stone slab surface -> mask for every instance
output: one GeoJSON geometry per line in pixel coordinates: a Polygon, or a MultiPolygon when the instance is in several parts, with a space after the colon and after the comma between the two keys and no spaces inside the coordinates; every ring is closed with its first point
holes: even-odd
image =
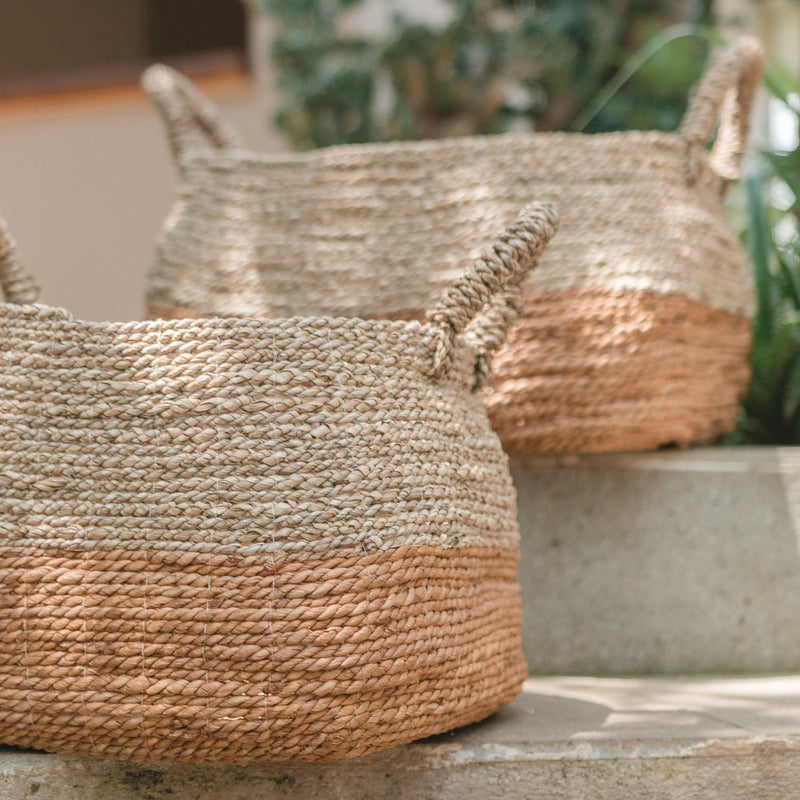
{"type": "Polygon", "coordinates": [[[690,800],[780,800],[800,797],[800,675],[751,678],[544,678],[528,680],[523,693],[510,707],[481,724],[360,759],[319,765],[285,764],[239,767],[220,765],[143,765],[0,749],[0,800],[294,800],[318,798],[329,800],[465,800],[472,797],[481,800],[605,800],[690,800]]]}
{"type": "Polygon", "coordinates": [[[522,541],[521,581],[525,603],[524,643],[531,672],[538,674],[738,673],[800,671],[800,488],[800,448],[749,447],[580,457],[530,457],[511,460],[518,493],[522,541]]]}

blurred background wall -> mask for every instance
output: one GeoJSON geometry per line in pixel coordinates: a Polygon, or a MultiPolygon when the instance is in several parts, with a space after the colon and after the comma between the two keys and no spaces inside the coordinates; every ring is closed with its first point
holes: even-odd
{"type": "Polygon", "coordinates": [[[281,137],[269,126],[271,94],[261,66],[257,82],[249,65],[250,35],[258,35],[257,25],[250,25],[240,0],[25,0],[0,0],[0,211],[7,219],[25,260],[43,287],[43,301],[69,308],[76,316],[97,320],[141,318],[143,311],[144,276],[159,228],[175,194],[176,176],[160,121],[138,85],[138,75],[147,64],[164,59],[187,72],[221,107],[223,112],[253,146],[267,150],[283,147],[281,137]]]}
{"type": "MultiPolygon", "coordinates": [[[[144,276],[159,228],[174,196],[176,177],[160,122],[137,85],[138,74],[148,63],[164,59],[186,72],[212,97],[253,147],[263,150],[285,149],[289,144],[270,122],[278,105],[274,69],[268,57],[275,22],[239,0],[26,0],[0,0],[0,207],[20,245],[24,258],[44,287],[43,299],[89,319],[134,319],[142,316],[144,276]]],[[[795,70],[800,68],[800,4],[795,0],[717,0],[716,10],[723,27],[752,30],[765,40],[770,50],[795,70]]],[[[389,24],[396,10],[415,8],[430,25],[446,25],[446,0],[363,0],[360,15],[347,17],[347,26],[373,33],[389,24]]],[[[570,3],[592,15],[594,3],[570,3]]]]}

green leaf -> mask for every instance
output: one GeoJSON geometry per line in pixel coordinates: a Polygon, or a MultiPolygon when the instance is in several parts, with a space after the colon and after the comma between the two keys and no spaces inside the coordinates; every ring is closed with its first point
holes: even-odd
{"type": "Polygon", "coordinates": [[[800,152],[794,151],[787,154],[783,154],[771,152],[767,152],[763,154],[772,166],[776,176],[786,184],[790,190],[794,198],[793,203],[793,208],[800,208],[800,152]]]}
{"type": "Polygon", "coordinates": [[[744,184],[748,217],[748,227],[747,244],[750,257],[754,270],[754,280],[757,306],[753,324],[753,332],[756,343],[767,342],[773,333],[772,275],[770,269],[770,254],[773,247],[771,231],[768,223],[764,201],[765,187],[764,177],[762,171],[754,171],[744,179],[744,184]]]}
{"type": "Polygon", "coordinates": [[[763,78],[764,83],[768,90],[777,98],[789,105],[789,95],[797,92],[797,79],[795,74],[784,65],[779,64],[772,60],[768,60],[765,66],[763,78]]]}
{"type": "Polygon", "coordinates": [[[777,259],[781,274],[784,278],[790,300],[795,310],[800,312],[800,260],[796,249],[776,248],[777,259]]]}

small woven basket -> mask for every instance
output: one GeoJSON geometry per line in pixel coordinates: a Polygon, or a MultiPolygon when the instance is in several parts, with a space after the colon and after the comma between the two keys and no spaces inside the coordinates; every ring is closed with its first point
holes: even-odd
{"type": "Polygon", "coordinates": [[[501,342],[518,306],[519,284],[554,231],[556,217],[548,206],[533,205],[448,288],[425,322],[323,318],[223,319],[105,323],[77,322],[64,310],[34,303],[38,294],[5,230],[0,248],[0,285],[8,301],[0,306],[0,421],[0,743],[52,751],[135,760],[211,761],[316,760],[355,756],[480,720],[514,697],[527,673],[520,648],[521,604],[516,577],[518,547],[515,496],[506,460],[475,387],[490,357],[486,342],[501,342]]]}
{"type": "Polygon", "coordinates": [[[149,281],[149,309],[152,316],[336,314],[416,319],[482,244],[501,231],[532,196],[558,204],[563,230],[524,289],[524,318],[497,359],[486,397],[492,421],[507,449],[521,451],[609,451],[706,442],[731,429],[748,377],[750,285],[744,254],[722,211],[725,183],[736,175],[763,58],[759,44],[744,38],[718,55],[698,85],[678,133],[627,132],[598,135],[547,133],[339,147],[301,154],[258,155],[247,151],[211,105],[185,78],[161,65],[147,71],[143,82],[165,119],[182,182],[180,197],[164,228],[149,281]],[[713,151],[705,150],[722,116],[713,151]]]}

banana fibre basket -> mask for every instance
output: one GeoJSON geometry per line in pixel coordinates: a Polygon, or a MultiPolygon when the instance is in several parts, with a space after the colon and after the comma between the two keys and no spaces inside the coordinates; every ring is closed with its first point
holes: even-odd
{"type": "Polygon", "coordinates": [[[475,387],[518,310],[519,285],[555,230],[556,216],[549,206],[532,205],[447,288],[424,322],[314,317],[279,319],[215,318],[112,323],[79,322],[63,309],[43,305],[4,228],[0,248],[0,377],[0,744],[137,761],[238,762],[343,758],[410,741],[481,719],[515,697],[527,673],[520,648],[521,602],[516,577],[518,546],[515,497],[507,462],[475,387]]]}
{"type": "Polygon", "coordinates": [[[683,446],[711,441],[734,427],[737,405],[749,378],[751,283],[744,253],[725,216],[722,199],[727,182],[737,174],[762,63],[761,47],[746,37],[717,54],[697,86],[678,132],[632,131],[599,135],[543,133],[335,147],[299,154],[258,154],[245,149],[215,107],[183,77],[162,65],[147,71],[143,83],[163,116],[180,173],[180,192],[162,233],[148,282],[151,316],[283,316],[301,313],[419,319],[448,282],[534,198],[558,205],[563,230],[524,287],[524,315],[495,361],[495,374],[485,392],[490,417],[507,450],[524,452],[643,450],[671,443],[683,446]],[[714,147],[706,150],[720,119],[714,147]]]}

